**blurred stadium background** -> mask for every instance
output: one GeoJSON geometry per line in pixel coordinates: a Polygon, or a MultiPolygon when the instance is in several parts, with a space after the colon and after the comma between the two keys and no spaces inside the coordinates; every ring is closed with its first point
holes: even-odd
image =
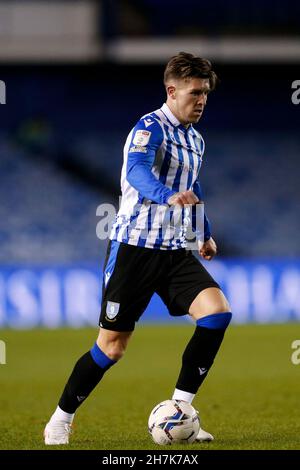
{"type": "MultiPolygon", "coordinates": [[[[165,98],[162,76],[165,62],[181,49],[211,59],[221,80],[220,86],[211,96],[203,117],[197,127],[207,141],[201,180],[214,236],[219,246],[219,256],[206,266],[222,286],[232,305],[235,325],[228,329],[221,354],[195,402],[200,409],[205,428],[217,434],[212,449],[300,449],[299,430],[299,352],[294,351],[294,364],[291,359],[293,341],[300,338],[300,228],[299,205],[300,106],[292,103],[292,83],[300,78],[300,4],[297,0],[229,1],[216,0],[212,3],[193,0],[132,0],[73,1],[14,0],[0,2],[0,352],[0,364],[4,362],[6,344],[6,365],[0,365],[1,449],[43,449],[42,431],[74,363],[90,347],[95,337],[100,304],[102,271],[107,241],[97,238],[98,206],[105,203],[118,204],[122,148],[129,130],[143,114],[160,107],[165,98]]],[[[170,319],[162,302],[154,297],[141,321],[145,325],[134,337],[120,368],[116,366],[101,385],[101,393],[93,394],[80,418],[70,449],[118,449],[151,448],[146,431],[147,414],[156,403],[170,396],[183,349],[193,329],[186,319],[170,319]]]]}
{"type": "MultiPolygon", "coordinates": [[[[100,298],[101,271],[107,242],[96,238],[97,206],[106,202],[118,204],[122,148],[126,135],[142,114],[160,107],[165,97],[162,79],[164,65],[168,58],[181,50],[197,53],[212,60],[222,82],[211,98],[198,128],[207,143],[202,175],[207,210],[219,248],[219,257],[207,266],[222,285],[231,302],[236,322],[282,322],[300,319],[299,168],[300,143],[299,130],[300,107],[291,103],[292,82],[299,78],[300,46],[300,3],[294,0],[253,2],[215,0],[214,5],[196,0],[178,1],[139,0],[63,1],[0,1],[0,79],[6,83],[6,104],[0,106],[0,214],[0,325],[10,327],[59,326],[64,324],[78,326],[97,324],[100,298]]],[[[169,321],[165,309],[158,299],[154,299],[142,321],[169,321]]]]}

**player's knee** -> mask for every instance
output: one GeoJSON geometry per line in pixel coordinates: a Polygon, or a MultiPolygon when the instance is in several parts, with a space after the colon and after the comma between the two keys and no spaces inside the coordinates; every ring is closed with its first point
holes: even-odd
{"type": "Polygon", "coordinates": [[[123,356],[125,352],[127,344],[128,343],[122,340],[114,339],[116,340],[110,341],[106,341],[105,343],[102,341],[101,345],[98,344],[105,355],[110,359],[114,361],[116,361],[120,360],[123,356]]]}
{"type": "Polygon", "coordinates": [[[228,312],[232,312],[229,304],[226,300],[226,302],[217,302],[205,310],[199,312],[199,315],[193,315],[194,319],[197,320],[203,317],[214,315],[218,316],[219,314],[223,314],[228,312]]]}
{"type": "Polygon", "coordinates": [[[229,303],[225,296],[221,290],[217,288],[209,288],[199,293],[196,298],[192,304],[189,312],[194,319],[196,320],[204,316],[217,314],[222,313],[230,312],[231,310],[229,303]]]}
{"type": "Polygon", "coordinates": [[[98,338],[97,339],[97,343],[102,352],[110,359],[114,361],[118,361],[122,358],[124,354],[129,340],[131,336],[132,332],[115,332],[107,330],[100,329],[98,338]]]}
{"type": "Polygon", "coordinates": [[[118,361],[122,358],[125,352],[126,348],[123,344],[118,344],[114,343],[109,345],[108,346],[105,353],[111,360],[118,361]]]}
{"type": "Polygon", "coordinates": [[[230,312],[231,310],[230,305],[226,298],[224,296],[219,299],[215,301],[214,305],[212,305],[212,310],[210,314],[217,314],[221,313],[230,312]]]}

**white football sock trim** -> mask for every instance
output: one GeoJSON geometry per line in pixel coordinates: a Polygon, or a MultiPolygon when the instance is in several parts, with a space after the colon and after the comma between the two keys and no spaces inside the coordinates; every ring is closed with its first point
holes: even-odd
{"type": "Polygon", "coordinates": [[[50,421],[64,421],[69,424],[72,424],[75,414],[76,413],[71,414],[63,411],[58,405],[55,411],[52,416],[51,415],[50,421]]]}
{"type": "Polygon", "coordinates": [[[187,392],[177,389],[176,388],[173,394],[172,399],[177,400],[182,400],[187,402],[191,404],[195,396],[196,395],[189,392],[187,392]]]}

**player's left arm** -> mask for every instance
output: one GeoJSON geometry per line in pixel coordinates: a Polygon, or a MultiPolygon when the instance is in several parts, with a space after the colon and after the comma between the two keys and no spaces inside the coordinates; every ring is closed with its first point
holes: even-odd
{"type": "MultiPolygon", "coordinates": [[[[198,238],[199,255],[200,254],[204,260],[211,260],[215,256],[217,252],[217,246],[211,234],[211,225],[209,219],[204,211],[204,240],[203,244],[198,238]]],[[[199,180],[197,179],[193,186],[193,191],[201,202],[203,203],[203,195],[199,180]]],[[[199,233],[199,227],[196,226],[196,208],[192,208],[192,227],[196,234],[199,233]]]]}

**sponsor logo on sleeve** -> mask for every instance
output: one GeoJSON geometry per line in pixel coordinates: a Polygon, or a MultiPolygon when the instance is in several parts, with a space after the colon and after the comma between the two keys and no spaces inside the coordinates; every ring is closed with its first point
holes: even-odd
{"type": "Polygon", "coordinates": [[[144,119],[144,123],[146,128],[153,124],[155,122],[153,121],[152,120],[148,118],[149,119],[144,119]]]}
{"type": "Polygon", "coordinates": [[[146,130],[137,130],[134,137],[133,142],[134,145],[139,146],[145,146],[148,144],[151,134],[151,132],[146,130]]]}
{"type": "Polygon", "coordinates": [[[142,146],[133,146],[129,149],[129,153],[136,153],[134,152],[141,153],[147,153],[147,148],[142,146]]]}

